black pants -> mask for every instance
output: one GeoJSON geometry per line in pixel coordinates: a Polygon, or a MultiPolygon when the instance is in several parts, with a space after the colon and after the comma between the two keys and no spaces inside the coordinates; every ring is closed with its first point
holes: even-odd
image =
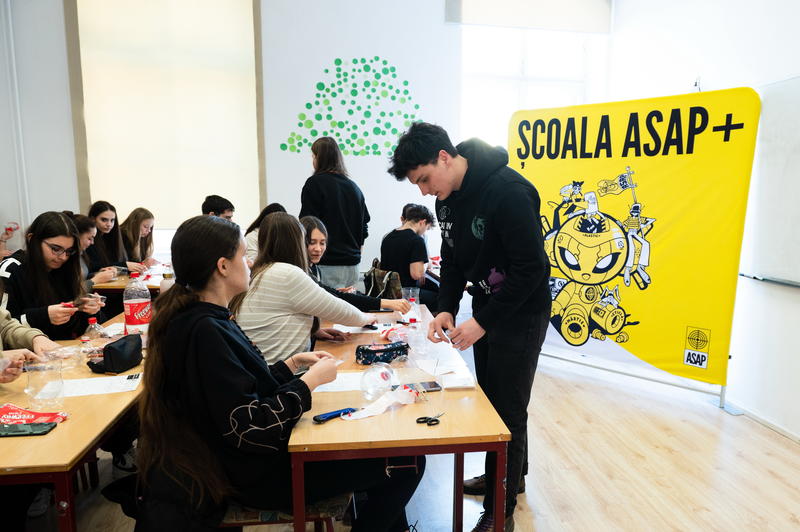
{"type": "MultiPolygon", "coordinates": [[[[386,473],[387,460],[383,458],[318,462],[305,463],[305,495],[307,504],[352,491],[367,493],[367,502],[357,506],[357,516],[352,528],[352,532],[401,532],[409,529],[404,508],[413,495],[425,470],[425,456],[390,458],[388,463],[395,466],[416,464],[416,468],[410,467],[392,469],[388,477],[386,473]]],[[[289,476],[284,479],[273,478],[263,494],[250,492],[238,499],[247,506],[270,509],[278,508],[291,509],[291,484],[290,469],[277,474],[289,476]],[[271,489],[277,486],[280,490],[271,489]]]]}
{"type": "MultiPolygon", "coordinates": [[[[421,479],[425,468],[425,456],[388,459],[391,465],[417,464],[415,468],[392,469],[389,477],[386,473],[387,460],[383,459],[348,460],[305,463],[305,495],[307,504],[349,492],[366,492],[367,501],[357,506],[357,514],[352,530],[358,532],[401,532],[408,529],[405,508],[421,479]]],[[[138,509],[136,532],[159,532],[163,530],[186,531],[215,531],[225,509],[207,501],[200,508],[186,497],[186,491],[171,477],[157,470],[149,476],[149,489],[145,490],[144,501],[138,509]]],[[[246,506],[268,510],[281,510],[291,514],[292,506],[291,467],[287,456],[258,486],[243,488],[231,498],[246,506]]],[[[189,485],[188,479],[178,473],[185,485],[189,485]]],[[[128,490],[134,494],[135,484],[128,490]]]]}
{"type": "MultiPolygon", "coordinates": [[[[538,359],[548,326],[550,311],[549,306],[538,313],[518,313],[502,320],[473,346],[476,374],[479,384],[511,433],[511,440],[508,445],[506,481],[506,515],[513,515],[520,483],[527,460],[527,410],[538,359]]],[[[494,496],[494,484],[488,480],[493,478],[495,470],[495,453],[487,453],[485,467],[487,482],[484,510],[492,511],[494,496]]],[[[473,312],[481,308],[477,298],[473,302],[473,312]]]]}
{"type": "Polygon", "coordinates": [[[20,485],[6,485],[0,486],[0,514],[2,517],[0,520],[3,530],[14,531],[26,531],[27,511],[40,489],[53,486],[48,484],[22,484],[20,485]]]}

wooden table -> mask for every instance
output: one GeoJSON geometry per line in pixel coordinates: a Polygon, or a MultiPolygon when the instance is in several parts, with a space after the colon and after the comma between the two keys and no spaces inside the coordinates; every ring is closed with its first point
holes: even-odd
{"type": "MultiPolygon", "coordinates": [[[[119,275],[116,280],[110,281],[106,283],[93,284],[93,290],[101,292],[122,292],[130,281],[130,277],[127,275],[119,275]]],[[[160,287],[160,283],[162,279],[162,275],[154,275],[147,281],[146,285],[150,291],[159,291],[160,287]]]]}
{"type": "MultiPolygon", "coordinates": [[[[59,530],[76,531],[73,479],[76,472],[89,458],[93,457],[107,434],[113,430],[117,423],[134,405],[142,389],[141,384],[135,391],[93,396],[69,397],[64,399],[64,409],[70,416],[47,435],[6,438],[0,439],[0,484],[54,483],[59,530]]],[[[0,385],[0,403],[12,403],[23,408],[30,408],[29,399],[24,392],[27,380],[25,374],[11,383],[0,385]]],[[[78,367],[63,371],[64,379],[85,378],[102,375],[93,374],[83,362],[78,367]]],[[[140,373],[143,366],[139,365],[123,374],[140,373]]],[[[122,314],[106,323],[122,322],[122,314]]],[[[77,342],[58,342],[68,346],[77,342]]]]}
{"type": "MultiPolygon", "coordinates": [[[[454,480],[453,530],[463,530],[463,453],[483,451],[496,453],[495,503],[494,508],[495,515],[504,516],[505,494],[506,449],[510,433],[480,388],[469,390],[446,390],[427,394],[428,401],[391,409],[381,415],[357,421],[332,420],[322,425],[313,424],[312,416],[347,407],[361,407],[367,403],[361,392],[321,392],[313,394],[312,409],[304,414],[291,433],[288,449],[291,454],[294,528],[296,532],[305,531],[304,463],[314,461],[453,453],[455,457],[454,480]],[[444,412],[439,425],[430,426],[415,423],[416,417],[433,415],[444,412]]],[[[338,370],[362,370],[366,367],[354,364],[355,345],[371,342],[376,337],[375,333],[355,335],[346,343],[318,342],[315,349],[328,351],[345,361],[338,370]]],[[[420,307],[424,324],[432,318],[426,309],[420,307]]],[[[495,530],[503,531],[504,518],[495,520],[495,530]]],[[[382,321],[390,321],[395,315],[381,314],[382,321]]]]}

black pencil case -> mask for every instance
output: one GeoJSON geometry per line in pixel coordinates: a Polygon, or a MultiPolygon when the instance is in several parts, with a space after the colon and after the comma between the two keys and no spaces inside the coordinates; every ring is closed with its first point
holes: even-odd
{"type": "Polygon", "coordinates": [[[359,345],[356,349],[355,357],[358,364],[369,365],[378,362],[389,363],[400,357],[407,357],[409,347],[407,343],[403,342],[396,342],[388,344],[379,344],[359,345]]]}

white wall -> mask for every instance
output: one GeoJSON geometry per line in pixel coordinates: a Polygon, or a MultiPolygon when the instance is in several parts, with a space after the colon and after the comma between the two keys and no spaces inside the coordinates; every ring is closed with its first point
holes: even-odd
{"type": "MultiPolygon", "coordinates": [[[[304,104],[315,96],[315,84],[322,79],[324,69],[332,67],[336,58],[381,57],[396,67],[397,79],[408,80],[410,93],[420,106],[418,118],[441,125],[450,132],[454,142],[459,142],[458,131],[460,60],[460,40],[457,26],[444,24],[444,0],[411,0],[402,4],[359,0],[346,0],[337,2],[273,0],[261,3],[263,52],[265,150],[268,201],[282,203],[290,213],[299,214],[301,188],[312,171],[310,152],[306,146],[302,154],[283,151],[279,147],[297,127],[299,113],[305,111],[304,104]]],[[[423,203],[432,209],[433,198],[422,199],[417,189],[406,182],[399,183],[385,171],[389,165],[385,149],[380,156],[345,156],[345,163],[351,176],[363,191],[372,219],[362,259],[362,269],[378,254],[382,235],[398,225],[402,206],[409,202],[423,203]]],[[[438,231],[429,231],[429,252],[438,254],[439,240],[438,231]]]]}
{"type": "MultiPolygon", "coordinates": [[[[0,129],[0,173],[2,185],[0,189],[0,224],[12,220],[27,226],[37,214],[47,210],[78,210],[78,196],[67,62],[63,6],[61,2],[38,0],[26,2],[2,0],[0,4],[0,129]]],[[[12,249],[22,244],[18,234],[9,244],[12,249]]]]}
{"type": "MultiPolygon", "coordinates": [[[[675,0],[668,2],[653,0],[615,0],[612,34],[608,101],[687,93],[692,91],[695,80],[699,77],[701,90],[714,90],[743,86],[756,87],[800,75],[800,62],[797,58],[800,42],[797,23],[800,18],[800,4],[792,0],[769,0],[756,3],[744,0],[675,0]]],[[[729,369],[728,400],[795,438],[800,438],[800,340],[796,331],[800,318],[800,289],[744,279],[740,279],[736,303],[729,369]]],[[[747,261],[750,246],[746,241],[743,248],[743,262],[747,261]]],[[[752,222],[747,219],[745,233],[752,222]]]]}

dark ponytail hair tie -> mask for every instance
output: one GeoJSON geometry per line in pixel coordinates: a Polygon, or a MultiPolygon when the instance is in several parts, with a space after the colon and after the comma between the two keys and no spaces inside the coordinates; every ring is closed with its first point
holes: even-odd
{"type": "Polygon", "coordinates": [[[175,284],[177,284],[183,287],[184,288],[188,288],[188,284],[186,281],[175,278],[175,284]]]}

